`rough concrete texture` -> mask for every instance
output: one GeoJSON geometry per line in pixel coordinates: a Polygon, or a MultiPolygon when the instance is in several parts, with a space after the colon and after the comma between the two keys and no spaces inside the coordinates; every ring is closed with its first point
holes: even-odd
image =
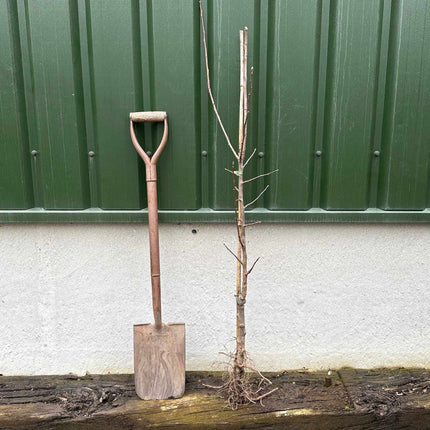
{"type": "MultiPolygon", "coordinates": [[[[301,224],[266,224],[249,228],[249,258],[262,257],[251,275],[247,305],[248,351],[260,370],[276,370],[306,367],[315,369],[353,366],[365,368],[383,366],[430,366],[430,325],[428,321],[430,310],[430,230],[427,225],[301,224]]],[[[135,224],[90,224],[62,225],[23,224],[0,226],[0,371],[3,375],[126,372],[133,372],[132,324],[152,322],[147,226],[135,224]]],[[[212,369],[223,356],[218,352],[232,350],[234,346],[235,302],[234,298],[235,260],[224,248],[223,242],[235,249],[235,227],[231,225],[209,224],[165,224],[161,226],[162,298],[164,319],[169,322],[185,322],[187,334],[187,369],[192,370],[212,369]]]]}

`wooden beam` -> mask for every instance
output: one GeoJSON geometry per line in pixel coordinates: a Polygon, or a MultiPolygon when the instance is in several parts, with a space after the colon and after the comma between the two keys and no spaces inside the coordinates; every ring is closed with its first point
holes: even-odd
{"type": "Polygon", "coordinates": [[[251,428],[275,426],[291,426],[295,429],[316,428],[320,429],[347,428],[359,429],[430,428],[430,372],[423,369],[367,370],[343,369],[328,376],[326,372],[313,372],[301,371],[266,374],[279,389],[275,393],[264,400],[264,407],[258,404],[245,406],[233,411],[227,408],[225,400],[217,395],[216,391],[203,385],[217,385],[221,380],[220,374],[204,372],[188,372],[185,396],[179,399],[155,401],[144,401],[137,398],[134,391],[133,375],[90,375],[79,377],[75,375],[22,377],[0,377],[0,428],[15,429],[49,428],[62,429],[124,429],[169,428],[174,425],[180,428],[213,428],[224,425],[230,428],[251,428]]]}

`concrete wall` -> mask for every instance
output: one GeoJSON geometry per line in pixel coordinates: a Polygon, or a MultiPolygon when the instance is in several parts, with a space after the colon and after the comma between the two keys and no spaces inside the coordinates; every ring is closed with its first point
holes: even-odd
{"type": "MultiPolygon", "coordinates": [[[[293,368],[335,368],[343,365],[362,367],[389,366],[430,366],[430,228],[424,225],[270,224],[256,226],[249,230],[249,253],[251,259],[262,257],[251,275],[247,307],[248,351],[261,371],[293,368]]],[[[132,328],[135,323],[151,322],[147,227],[143,225],[1,225],[0,230],[0,374],[36,374],[132,372],[132,328]]],[[[234,248],[234,225],[170,225],[161,225],[162,291],[164,316],[167,321],[185,322],[187,333],[187,369],[210,369],[222,357],[217,352],[233,350],[235,311],[234,291],[235,259],[223,248],[223,242],[234,248]]]]}

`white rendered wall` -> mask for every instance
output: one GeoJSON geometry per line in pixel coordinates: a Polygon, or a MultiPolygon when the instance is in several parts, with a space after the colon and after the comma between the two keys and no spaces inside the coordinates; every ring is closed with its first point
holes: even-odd
{"type": "MultiPolygon", "coordinates": [[[[307,367],[313,369],[346,366],[367,367],[390,366],[430,366],[430,228],[426,225],[303,224],[265,224],[248,229],[250,259],[261,257],[250,278],[247,308],[247,349],[261,371],[307,367]]],[[[152,322],[149,270],[147,226],[136,224],[21,225],[0,225],[0,371],[3,375],[125,372],[132,373],[132,324],[152,322]]],[[[224,248],[223,242],[234,248],[235,226],[220,224],[163,224],[160,233],[161,245],[163,314],[167,321],[187,323],[187,369],[192,370],[211,369],[215,361],[223,359],[217,352],[234,349],[235,302],[234,298],[235,260],[224,248]]]]}

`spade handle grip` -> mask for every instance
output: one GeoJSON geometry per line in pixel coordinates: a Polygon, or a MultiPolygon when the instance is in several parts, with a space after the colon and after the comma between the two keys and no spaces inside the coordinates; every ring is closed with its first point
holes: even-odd
{"type": "Polygon", "coordinates": [[[167,113],[164,111],[147,111],[143,112],[131,112],[130,115],[130,120],[134,122],[160,122],[164,121],[167,117],[167,113]]]}

